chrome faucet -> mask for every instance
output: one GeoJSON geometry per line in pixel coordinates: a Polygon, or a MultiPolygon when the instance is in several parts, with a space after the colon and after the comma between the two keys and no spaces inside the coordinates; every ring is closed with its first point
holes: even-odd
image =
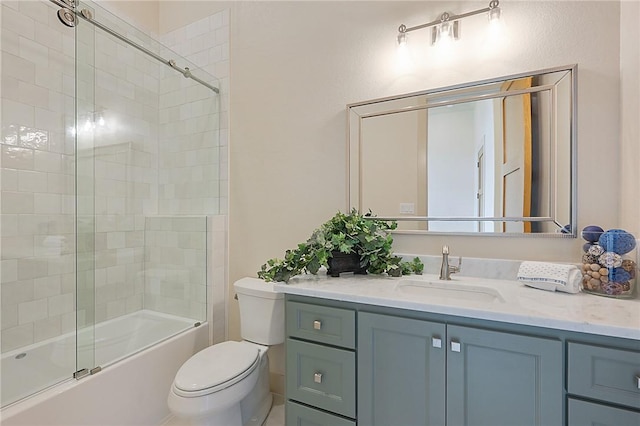
{"type": "Polygon", "coordinates": [[[460,272],[460,270],[462,259],[460,256],[459,258],[457,266],[451,266],[449,263],[449,247],[445,244],[442,249],[442,255],[443,255],[440,273],[439,280],[451,280],[450,274],[460,272]]]}

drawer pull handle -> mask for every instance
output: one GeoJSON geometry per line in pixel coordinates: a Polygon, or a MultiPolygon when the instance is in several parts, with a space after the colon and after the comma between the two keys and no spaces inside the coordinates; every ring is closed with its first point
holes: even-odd
{"type": "Polygon", "coordinates": [[[441,338],[437,337],[432,337],[432,346],[435,348],[441,348],[442,346],[442,342],[441,338]]]}
{"type": "Polygon", "coordinates": [[[461,352],[461,343],[453,340],[451,342],[451,350],[454,352],[461,352]]]}
{"type": "Polygon", "coordinates": [[[322,383],[322,373],[316,373],[318,372],[314,373],[314,382],[317,383],[322,383]]]}
{"type": "Polygon", "coordinates": [[[636,375],[636,384],[638,389],[640,389],[640,375],[636,375]]]}
{"type": "Polygon", "coordinates": [[[319,320],[315,320],[313,323],[313,328],[316,330],[321,330],[322,324],[323,323],[319,320]]]}

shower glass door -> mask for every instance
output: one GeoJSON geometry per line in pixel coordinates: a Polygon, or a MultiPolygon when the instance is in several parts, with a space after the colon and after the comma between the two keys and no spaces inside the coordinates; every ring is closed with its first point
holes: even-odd
{"type": "Polygon", "coordinates": [[[216,79],[94,2],[82,2],[75,8],[81,14],[76,29],[77,63],[76,67],[77,213],[77,349],[78,371],[102,368],[207,320],[208,215],[219,214],[219,173],[218,96],[216,79]]]}
{"type": "MultiPolygon", "coordinates": [[[[0,400],[2,408],[84,372],[95,371],[206,320],[209,270],[214,266],[208,255],[211,231],[210,216],[219,214],[220,191],[219,96],[215,89],[220,84],[214,77],[93,2],[78,3],[76,11],[88,10],[98,24],[79,16],[74,28],[58,21],[60,7],[49,1],[0,1],[2,16],[2,69],[0,159],[2,208],[0,284],[1,326],[0,400]],[[150,52],[141,51],[112,33],[119,34],[150,52]],[[153,54],[168,59],[163,64],[153,54]]],[[[216,295],[223,311],[224,293],[216,295]]]]}

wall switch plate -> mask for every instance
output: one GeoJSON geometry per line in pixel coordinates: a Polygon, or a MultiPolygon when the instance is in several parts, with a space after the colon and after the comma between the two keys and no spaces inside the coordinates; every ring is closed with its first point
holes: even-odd
{"type": "Polygon", "coordinates": [[[403,214],[415,214],[415,204],[413,203],[400,203],[400,213],[403,214]]]}

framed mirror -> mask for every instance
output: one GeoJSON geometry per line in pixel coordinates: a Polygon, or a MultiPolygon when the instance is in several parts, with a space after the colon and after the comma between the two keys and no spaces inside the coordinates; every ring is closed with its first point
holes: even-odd
{"type": "Polygon", "coordinates": [[[349,204],[362,212],[370,211],[380,218],[397,220],[399,232],[431,232],[475,235],[546,236],[576,237],[576,79],[577,65],[573,65],[355,103],[347,105],[349,158],[349,204]]]}

